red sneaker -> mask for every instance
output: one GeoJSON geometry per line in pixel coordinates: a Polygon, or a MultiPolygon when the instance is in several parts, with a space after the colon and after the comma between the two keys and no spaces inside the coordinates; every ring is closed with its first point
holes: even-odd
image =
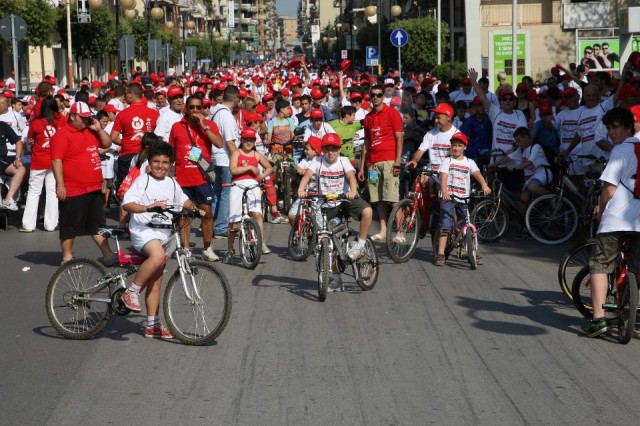
{"type": "Polygon", "coordinates": [[[134,312],[141,312],[141,306],[139,302],[139,293],[132,291],[127,290],[123,292],[122,297],[123,304],[129,309],[134,312]]]}
{"type": "Polygon", "coordinates": [[[174,337],[168,329],[164,326],[157,324],[158,325],[150,326],[146,327],[145,332],[145,338],[153,338],[158,337],[162,339],[174,339],[174,337]]]}

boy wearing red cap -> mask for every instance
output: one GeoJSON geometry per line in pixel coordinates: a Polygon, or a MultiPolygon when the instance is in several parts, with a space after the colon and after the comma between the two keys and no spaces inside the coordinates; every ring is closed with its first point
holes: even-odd
{"type": "Polygon", "coordinates": [[[463,204],[452,197],[465,198],[470,197],[471,183],[471,175],[480,184],[485,195],[492,193],[478,167],[474,161],[465,157],[464,153],[468,143],[465,133],[457,132],[450,138],[451,147],[450,156],[445,158],[439,168],[440,181],[442,181],[440,207],[440,222],[441,234],[437,246],[437,250],[434,261],[436,266],[445,266],[445,257],[444,253],[448,234],[452,229],[455,223],[454,214],[458,221],[462,221],[465,216],[463,209],[463,204]]]}

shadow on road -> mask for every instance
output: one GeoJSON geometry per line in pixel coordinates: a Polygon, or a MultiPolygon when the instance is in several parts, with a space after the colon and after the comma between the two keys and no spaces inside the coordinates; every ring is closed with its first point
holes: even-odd
{"type": "MultiPolygon", "coordinates": [[[[143,323],[137,321],[141,321],[145,317],[141,315],[136,315],[128,319],[116,316],[111,318],[104,328],[93,338],[87,340],[93,340],[107,338],[116,341],[128,341],[132,338],[129,336],[138,336],[142,337],[144,333],[144,328],[143,323]]],[[[69,339],[62,336],[51,326],[47,325],[33,328],[33,332],[38,335],[49,338],[73,341],[69,339]]],[[[166,340],[170,342],[180,343],[176,340],[166,340]]]]}
{"type": "Polygon", "coordinates": [[[15,256],[17,259],[34,264],[52,266],[59,266],[62,259],[62,255],[60,251],[51,252],[41,251],[30,251],[15,256]]]}
{"type": "Polygon", "coordinates": [[[252,281],[252,285],[257,286],[272,286],[266,283],[273,283],[278,286],[285,289],[295,295],[311,301],[318,302],[317,293],[317,281],[296,277],[287,277],[271,275],[260,274],[255,276],[252,281]]]}
{"type": "Polygon", "coordinates": [[[515,288],[503,288],[503,290],[518,292],[529,302],[529,306],[518,305],[495,301],[475,299],[459,296],[457,304],[468,309],[468,315],[475,320],[474,326],[480,329],[497,333],[515,335],[537,335],[546,334],[549,327],[568,332],[576,333],[576,326],[579,330],[582,319],[572,314],[575,312],[572,306],[563,300],[560,292],[554,291],[537,291],[529,289],[515,288]],[[514,322],[490,320],[483,314],[493,312],[514,317],[514,322]],[[531,322],[541,325],[524,324],[521,317],[527,318],[531,322]]]}

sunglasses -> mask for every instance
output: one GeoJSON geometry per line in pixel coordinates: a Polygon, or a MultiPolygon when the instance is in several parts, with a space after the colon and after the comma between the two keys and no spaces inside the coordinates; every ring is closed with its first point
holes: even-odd
{"type": "Polygon", "coordinates": [[[515,98],[511,97],[503,97],[501,100],[503,101],[510,102],[515,100],[515,98]]]}
{"type": "Polygon", "coordinates": [[[203,108],[203,106],[201,105],[189,105],[188,108],[190,110],[195,110],[193,109],[202,110],[203,108]]]}
{"type": "Polygon", "coordinates": [[[384,97],[384,93],[370,93],[371,97],[377,98],[381,98],[384,97]]]}

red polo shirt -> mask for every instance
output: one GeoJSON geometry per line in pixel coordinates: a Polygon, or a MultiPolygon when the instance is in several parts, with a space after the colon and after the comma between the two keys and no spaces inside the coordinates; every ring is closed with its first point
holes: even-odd
{"type": "MultiPolygon", "coordinates": [[[[201,128],[195,129],[188,123],[186,116],[180,121],[176,123],[172,126],[168,143],[174,148],[175,154],[175,177],[178,183],[182,187],[189,187],[198,186],[207,183],[202,174],[197,167],[196,163],[187,159],[192,148],[191,138],[195,145],[202,150],[202,155],[206,160],[211,161],[212,145],[205,133],[201,128]],[[190,140],[187,130],[192,135],[190,140]]],[[[205,120],[206,124],[215,134],[220,135],[219,130],[215,122],[205,120]]]]}
{"type": "Polygon", "coordinates": [[[120,155],[123,156],[129,154],[137,154],[140,149],[141,140],[145,132],[154,132],[159,114],[157,110],[149,108],[145,102],[134,102],[127,108],[116,115],[112,131],[118,131],[121,135],[121,144],[120,155]]]}
{"type": "Polygon", "coordinates": [[[382,109],[377,112],[373,110],[366,115],[364,121],[365,137],[369,142],[369,152],[368,159],[370,164],[385,161],[396,161],[396,145],[395,132],[403,133],[403,126],[402,117],[398,111],[383,104],[382,109]]]}
{"type": "Polygon", "coordinates": [[[51,155],[52,159],[62,160],[63,168],[63,174],[67,197],[73,197],[96,191],[101,190],[103,180],[101,163],[98,149],[101,145],[99,140],[95,133],[89,129],[81,130],[67,122],[51,137],[51,155]]]}

